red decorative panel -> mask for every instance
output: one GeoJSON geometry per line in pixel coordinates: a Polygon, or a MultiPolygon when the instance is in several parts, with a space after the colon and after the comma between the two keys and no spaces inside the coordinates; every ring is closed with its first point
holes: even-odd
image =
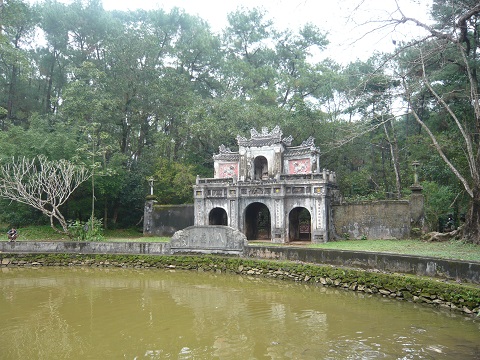
{"type": "Polygon", "coordinates": [[[219,178],[233,178],[234,176],[238,177],[238,164],[236,163],[221,163],[223,164],[219,164],[219,178]]]}
{"type": "Polygon", "coordinates": [[[302,174],[311,173],[311,165],[310,160],[311,159],[308,158],[304,159],[299,159],[289,160],[289,174],[302,174]]]}

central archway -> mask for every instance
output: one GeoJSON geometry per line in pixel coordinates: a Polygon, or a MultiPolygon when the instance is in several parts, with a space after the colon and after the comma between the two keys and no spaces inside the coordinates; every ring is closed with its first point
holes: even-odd
{"type": "Polygon", "coordinates": [[[247,240],[271,240],[271,225],[270,212],[265,204],[256,202],[249,205],[245,210],[245,218],[244,229],[247,240]]]}
{"type": "Polygon", "coordinates": [[[209,225],[222,225],[227,226],[228,224],[228,217],[226,211],[222,208],[214,208],[210,211],[209,216],[209,225]]]}
{"type": "Polygon", "coordinates": [[[296,207],[290,211],[289,216],[289,241],[311,241],[311,214],[306,208],[302,207],[296,207]]]}
{"type": "Polygon", "coordinates": [[[254,161],[254,179],[257,180],[268,179],[268,163],[267,159],[263,156],[257,156],[254,161]]]}

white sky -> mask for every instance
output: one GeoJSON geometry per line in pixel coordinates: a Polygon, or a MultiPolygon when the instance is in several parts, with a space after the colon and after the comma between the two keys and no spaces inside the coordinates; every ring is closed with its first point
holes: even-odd
{"type": "MultiPolygon", "coordinates": [[[[345,63],[357,59],[366,60],[376,49],[387,52],[395,50],[391,40],[410,40],[419,30],[413,26],[405,26],[397,28],[394,33],[389,32],[383,34],[376,32],[360,40],[363,35],[368,32],[368,28],[357,25],[372,19],[379,18],[385,19],[396,7],[395,0],[136,0],[132,1],[120,0],[103,0],[104,9],[133,10],[137,8],[150,9],[161,8],[168,11],[173,7],[181,8],[191,15],[197,15],[207,21],[215,32],[220,32],[227,24],[227,14],[234,11],[240,7],[249,8],[257,7],[265,10],[268,17],[272,19],[276,28],[280,30],[287,28],[295,30],[308,22],[312,23],[325,32],[329,32],[328,39],[331,43],[324,55],[329,56],[338,62],[345,63]]],[[[431,0],[396,0],[406,16],[413,17],[423,21],[428,21],[428,11],[431,0]]]]}

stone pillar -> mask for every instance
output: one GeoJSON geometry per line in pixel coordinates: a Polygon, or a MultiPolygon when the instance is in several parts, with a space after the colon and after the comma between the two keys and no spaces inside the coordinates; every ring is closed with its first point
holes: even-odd
{"type": "MultiPolygon", "coordinates": [[[[311,240],[312,243],[323,243],[328,241],[328,218],[326,202],[326,197],[323,193],[322,196],[316,198],[314,202],[315,206],[314,212],[313,212],[311,240]]],[[[323,188],[322,191],[326,191],[323,188]]]]}
{"type": "Polygon", "coordinates": [[[271,215],[271,241],[274,243],[284,243],[288,242],[286,228],[285,202],[284,192],[284,188],[278,187],[279,191],[278,193],[275,193],[276,190],[274,189],[273,211],[271,215]]]}
{"type": "Polygon", "coordinates": [[[409,203],[410,211],[410,229],[418,228],[422,233],[424,229],[424,215],[424,197],[422,193],[423,188],[420,184],[418,178],[418,168],[421,164],[417,161],[413,161],[412,165],[414,169],[414,184],[410,188],[412,192],[409,203]]]}
{"type": "Polygon", "coordinates": [[[423,188],[419,185],[412,185],[411,187],[412,193],[410,197],[409,203],[410,213],[410,225],[411,229],[418,228],[423,232],[425,224],[424,201],[424,196],[422,193],[423,188]]]}
{"type": "Polygon", "coordinates": [[[158,202],[152,199],[147,199],[145,203],[144,210],[143,230],[143,234],[146,235],[152,235],[153,233],[152,224],[153,226],[153,207],[158,202]]]}

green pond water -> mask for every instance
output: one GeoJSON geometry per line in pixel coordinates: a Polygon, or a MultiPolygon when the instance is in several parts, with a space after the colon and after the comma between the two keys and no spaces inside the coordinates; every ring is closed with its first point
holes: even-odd
{"type": "Polygon", "coordinates": [[[0,359],[278,359],[480,359],[480,320],[426,306],[353,292],[297,283],[232,275],[178,271],[86,268],[1,268],[0,276],[0,359]]]}

